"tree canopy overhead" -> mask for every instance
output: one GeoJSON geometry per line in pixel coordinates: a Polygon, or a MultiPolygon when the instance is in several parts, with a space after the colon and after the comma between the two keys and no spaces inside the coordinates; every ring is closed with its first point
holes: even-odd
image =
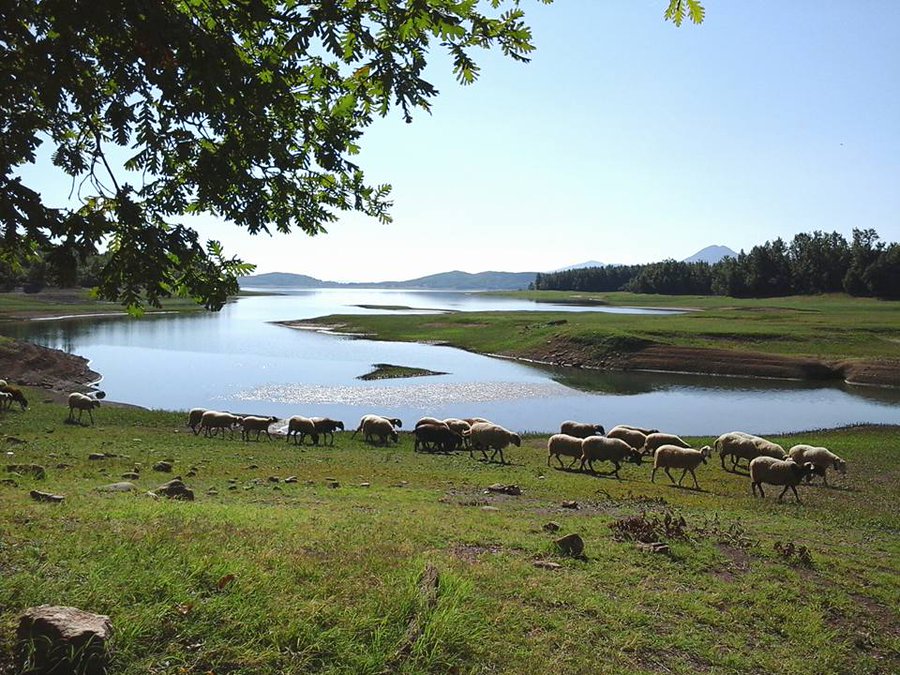
{"type": "MultiPolygon", "coordinates": [[[[389,223],[389,185],[370,185],[354,159],[363,130],[377,117],[396,107],[408,122],[416,109],[427,111],[437,91],[423,76],[429,50],[436,45],[451,54],[455,79],[467,85],[480,73],[472,51],[495,48],[514,60],[527,61],[534,44],[517,0],[62,0],[19,0],[0,4],[0,134],[0,264],[12,269],[40,251],[60,282],[72,276],[77,261],[106,247],[108,252],[98,288],[101,296],[136,307],[170,295],[193,295],[215,310],[237,289],[237,278],[253,267],[227,256],[217,242],[200,242],[196,231],[176,221],[183,215],[210,213],[254,232],[319,233],[343,211],[354,210],[389,223]],[[18,167],[34,162],[40,144],[51,145],[53,163],[71,178],[77,209],[52,208],[15,173],[18,167]]],[[[686,14],[697,24],[704,19],[698,0],[670,0],[664,17],[680,25],[686,14]]]]}

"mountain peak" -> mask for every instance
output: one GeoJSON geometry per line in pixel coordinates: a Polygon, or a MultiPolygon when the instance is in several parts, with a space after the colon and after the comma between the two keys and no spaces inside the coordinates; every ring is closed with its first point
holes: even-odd
{"type": "Polygon", "coordinates": [[[711,245],[704,248],[692,255],[682,261],[687,263],[698,262],[704,262],[712,264],[716,263],[727,257],[737,258],[737,253],[728,247],[721,245],[711,245]]]}

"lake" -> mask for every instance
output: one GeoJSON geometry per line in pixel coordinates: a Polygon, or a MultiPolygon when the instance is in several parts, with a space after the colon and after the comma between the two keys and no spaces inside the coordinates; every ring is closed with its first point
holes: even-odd
{"type": "Polygon", "coordinates": [[[618,423],[650,426],[685,435],[714,435],[736,429],[760,433],[777,433],[860,423],[900,423],[900,390],[804,382],[670,374],[605,372],[541,367],[478,355],[447,347],[356,339],[288,328],[270,323],[325,315],[392,311],[370,306],[403,306],[425,314],[440,311],[581,311],[669,313],[673,311],[550,304],[472,293],[366,289],[327,289],[241,297],[218,312],[194,315],[162,314],[135,320],[123,317],[75,318],[0,324],[0,333],[82,355],[103,378],[100,386],[110,399],[161,409],[211,408],[284,417],[297,414],[331,416],[354,428],[362,414],[375,412],[403,419],[409,427],[419,416],[454,417],[484,416],[517,431],[553,432],[565,418],[611,425],[618,423]],[[376,381],[358,380],[378,362],[442,371],[447,375],[376,381]]]}

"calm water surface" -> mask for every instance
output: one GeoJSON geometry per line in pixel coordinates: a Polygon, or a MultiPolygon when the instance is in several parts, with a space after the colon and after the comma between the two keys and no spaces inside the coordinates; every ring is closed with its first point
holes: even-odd
{"type": "Polygon", "coordinates": [[[111,400],[127,401],[151,408],[182,409],[198,406],[287,417],[294,414],[333,416],[353,426],[362,414],[378,412],[411,421],[421,416],[482,416],[519,431],[556,431],[563,419],[648,425],[683,434],[715,434],[734,429],[772,433],[867,422],[900,424],[900,391],[867,387],[827,386],[785,381],[639,373],[614,373],[534,367],[445,347],[353,339],[286,328],[269,322],[321,316],[334,313],[370,313],[389,310],[365,309],[357,305],[407,306],[426,314],[438,311],[536,310],[671,313],[663,311],[544,304],[465,293],[330,289],[240,298],[217,314],[152,316],[138,321],[119,317],[34,321],[23,324],[0,324],[0,332],[85,356],[103,377],[101,385],[111,400]],[[355,378],[370,371],[373,363],[391,363],[449,373],[441,376],[365,382],[355,378]]]}

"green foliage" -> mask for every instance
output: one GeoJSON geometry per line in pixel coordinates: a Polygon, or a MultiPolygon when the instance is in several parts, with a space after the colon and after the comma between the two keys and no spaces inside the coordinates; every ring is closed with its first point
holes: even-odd
{"type": "Polygon", "coordinates": [[[473,50],[495,48],[516,61],[526,61],[534,46],[518,0],[490,0],[486,13],[477,1],[436,0],[406,3],[260,0],[246,3],[211,4],[194,0],[62,2],[24,0],[0,6],[4,35],[0,47],[0,73],[4,94],[0,106],[0,216],[6,225],[0,253],[0,270],[13,276],[39,247],[64,283],[72,283],[74,265],[108,246],[109,256],[99,274],[99,294],[136,308],[176,294],[198,297],[209,309],[218,309],[252,266],[226,256],[215,241],[202,245],[193,229],[177,222],[182,215],[214,213],[254,234],[273,231],[318,234],[343,211],[356,211],[389,223],[390,186],[370,184],[353,158],[364,129],[395,106],[409,122],[415,110],[428,111],[437,90],[424,76],[429,51],[438,46],[451,54],[455,76],[464,85],[479,77],[473,50]],[[39,193],[14,174],[17,168],[34,161],[40,144],[51,144],[53,164],[70,176],[81,206],[73,210],[47,207],[39,193]]]}
{"type": "Polygon", "coordinates": [[[705,10],[699,0],[670,0],[669,4],[664,15],[666,20],[672,21],[675,25],[680,27],[683,22],[686,15],[689,15],[691,21],[696,24],[701,24],[705,17],[705,10]]]}

